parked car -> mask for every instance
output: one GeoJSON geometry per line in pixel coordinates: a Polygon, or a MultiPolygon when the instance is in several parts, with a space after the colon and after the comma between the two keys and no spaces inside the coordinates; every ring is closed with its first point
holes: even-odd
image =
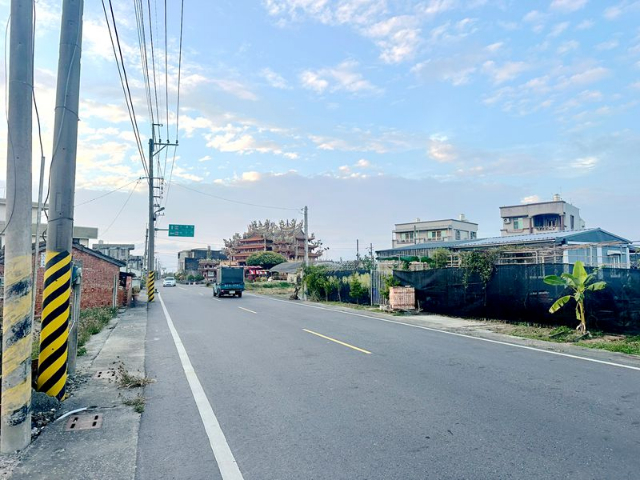
{"type": "Polygon", "coordinates": [[[163,280],[163,287],[176,287],[176,281],[174,277],[165,277],[163,280]]]}

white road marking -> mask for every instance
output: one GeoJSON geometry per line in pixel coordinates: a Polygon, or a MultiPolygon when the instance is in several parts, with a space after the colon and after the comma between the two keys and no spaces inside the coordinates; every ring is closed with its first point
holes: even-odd
{"type": "Polygon", "coordinates": [[[178,288],[184,290],[188,290],[186,288],[179,286],[178,287],[178,288]]]}
{"type": "Polygon", "coordinates": [[[238,307],[239,309],[255,314],[256,314],[258,313],[254,311],[243,307],[238,307]]]}
{"type": "Polygon", "coordinates": [[[181,363],[208,437],[215,458],[223,480],[244,480],[236,461],[231,451],[224,434],[215,415],[211,405],[192,365],[186,350],[181,340],[160,294],[158,296],[170,331],[179,355],[181,363]]]}
{"type": "Polygon", "coordinates": [[[445,334],[455,336],[496,344],[504,345],[528,350],[580,360],[621,368],[637,371],[640,371],[640,367],[638,367],[601,360],[560,352],[552,351],[534,347],[480,337],[428,327],[401,322],[368,315],[361,314],[301,303],[292,303],[291,301],[283,300],[265,296],[254,295],[254,296],[288,304],[334,312],[341,313],[348,315],[377,320],[379,321],[411,327],[445,334]]]}

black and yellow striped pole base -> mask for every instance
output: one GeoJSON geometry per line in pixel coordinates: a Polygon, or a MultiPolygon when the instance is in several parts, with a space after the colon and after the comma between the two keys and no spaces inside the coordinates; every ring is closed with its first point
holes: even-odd
{"type": "Polygon", "coordinates": [[[65,394],[67,374],[68,337],[71,285],[71,254],[65,251],[61,252],[46,251],[46,267],[44,277],[44,283],[42,317],[42,328],[40,334],[40,348],[37,385],[38,390],[61,401],[65,394]]]}
{"type": "Polygon", "coordinates": [[[155,298],[155,272],[151,270],[148,274],[147,291],[148,299],[148,303],[154,302],[155,298]]]}

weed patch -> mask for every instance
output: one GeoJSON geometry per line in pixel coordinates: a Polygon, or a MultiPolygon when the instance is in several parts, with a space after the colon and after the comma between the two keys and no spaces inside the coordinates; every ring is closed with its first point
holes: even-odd
{"type": "Polygon", "coordinates": [[[119,388],[134,388],[143,387],[149,384],[154,382],[154,380],[146,376],[143,376],[132,374],[127,370],[123,363],[120,363],[117,368],[117,380],[119,388]]]}
{"type": "Polygon", "coordinates": [[[140,414],[144,412],[146,402],[146,398],[139,394],[137,396],[123,400],[123,404],[128,406],[132,406],[135,412],[140,413],[140,414]]]}

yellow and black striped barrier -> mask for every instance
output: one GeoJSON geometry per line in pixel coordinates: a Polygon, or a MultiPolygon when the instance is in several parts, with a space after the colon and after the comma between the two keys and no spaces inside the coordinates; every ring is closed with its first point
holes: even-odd
{"type": "Polygon", "coordinates": [[[67,374],[68,336],[70,305],[71,281],[71,255],[68,251],[58,252],[46,251],[46,267],[44,277],[44,283],[42,317],[42,328],[40,334],[40,348],[37,385],[38,390],[58,399],[62,400],[65,394],[67,374]]]}
{"type": "Polygon", "coordinates": [[[151,270],[148,274],[147,290],[148,298],[148,303],[150,303],[154,301],[155,297],[155,272],[151,270]]]}
{"type": "Polygon", "coordinates": [[[30,411],[31,391],[31,349],[32,345],[31,324],[31,296],[32,292],[31,267],[31,255],[15,258],[5,272],[5,287],[3,329],[2,382],[2,439],[3,453],[9,452],[5,448],[6,443],[11,445],[9,438],[19,434],[25,437],[17,440],[17,444],[25,446],[29,444],[31,427],[30,411]],[[29,428],[21,428],[27,421],[29,428]]]}

